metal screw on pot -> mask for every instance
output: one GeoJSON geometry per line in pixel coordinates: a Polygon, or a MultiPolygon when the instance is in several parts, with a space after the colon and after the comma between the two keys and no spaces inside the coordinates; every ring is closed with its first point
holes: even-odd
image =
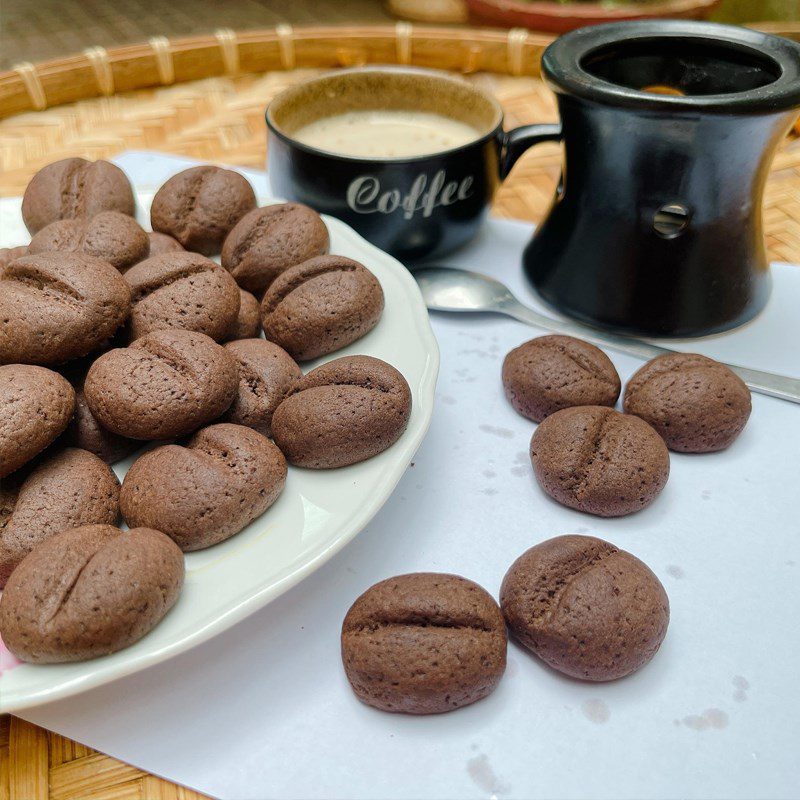
{"type": "Polygon", "coordinates": [[[687,207],[677,203],[673,203],[662,206],[655,214],[653,220],[653,227],[657,234],[665,238],[674,238],[683,233],[689,223],[691,217],[691,213],[687,207]]]}

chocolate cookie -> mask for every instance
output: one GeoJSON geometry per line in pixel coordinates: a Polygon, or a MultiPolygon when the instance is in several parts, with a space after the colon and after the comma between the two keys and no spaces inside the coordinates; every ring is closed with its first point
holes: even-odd
{"type": "Polygon", "coordinates": [[[252,428],[266,436],[271,436],[271,424],[273,413],[295,382],[303,376],[300,368],[288,354],[278,346],[265,340],[252,338],[230,342],[224,347],[237,361],[239,373],[239,386],[237,395],[228,411],[223,416],[223,420],[252,428]]]}
{"type": "Polygon", "coordinates": [[[394,577],[374,585],[357,599],[344,618],[341,637],[342,659],[347,677],[358,699],[383,711],[417,714],[443,713],[476,702],[491,693],[500,681],[506,666],[507,634],[502,614],[493,598],[477,584],[459,576],[433,573],[417,573],[394,577]]]}
{"type": "Polygon", "coordinates": [[[176,602],[183,584],[184,562],[182,552],[168,537],[158,531],[140,528],[124,532],[110,525],[87,525],[62,532],[38,546],[19,566],[10,579],[0,600],[0,633],[8,649],[20,660],[33,663],[59,663],[80,661],[109,654],[130,646],[154,628],[176,602]]]}
{"type": "Polygon", "coordinates": [[[410,389],[405,379],[394,367],[378,359],[367,356],[350,356],[333,360],[316,368],[295,383],[287,398],[275,410],[272,420],[272,436],[290,463],[298,466],[319,469],[341,467],[365,460],[385,450],[397,441],[407,427],[412,401],[410,389]]]}
{"type": "Polygon", "coordinates": [[[0,479],[4,478],[29,461],[48,446],[64,431],[73,415],[76,401],[75,393],[67,380],[58,374],[42,367],[14,364],[0,367],[0,479]]]}
{"type": "Polygon", "coordinates": [[[206,255],[218,254],[225,238],[238,221],[248,212],[256,206],[256,198],[250,183],[239,173],[214,166],[204,165],[185,170],[171,177],[156,193],[151,206],[151,222],[153,230],[170,235],[180,243],[185,249],[206,255]]]}
{"type": "Polygon", "coordinates": [[[130,308],[130,292],[120,273],[106,262],[82,254],[60,253],[43,253],[23,257],[6,266],[0,275],[0,363],[25,363],[53,365],[86,355],[107,341],[127,318],[130,308]]]}
{"type": "Polygon", "coordinates": [[[623,414],[598,405],[563,409],[546,418],[538,427],[531,440],[530,452],[536,478],[544,491],[564,506],[604,517],[622,516],[640,510],[651,504],[666,484],[669,473],[669,455],[662,439],[647,423],[635,416],[623,414]]]}
{"type": "Polygon", "coordinates": [[[338,350],[367,334],[379,321],[384,305],[384,297],[380,284],[371,272],[358,262],[341,256],[323,255],[294,266],[281,273],[271,284],[262,301],[261,308],[263,328],[267,339],[281,346],[294,358],[301,361],[307,361],[338,350]]]}
{"type": "Polygon", "coordinates": [[[277,276],[290,267],[327,252],[329,245],[329,236],[325,224],[316,212],[304,205],[293,203],[283,203],[256,209],[247,214],[231,231],[224,244],[222,251],[222,265],[229,270],[241,287],[258,294],[268,287],[277,276]]]}
{"type": "Polygon", "coordinates": [[[279,449],[267,438],[246,427],[230,424],[216,424],[198,431],[185,447],[169,444],[148,452],[136,460],[125,476],[121,497],[122,514],[130,526],[156,527],[169,536],[186,552],[209,547],[230,538],[267,510],[277,499],[284,487],[287,474],[286,461],[279,449]]]}
{"type": "Polygon", "coordinates": [[[67,158],[47,165],[36,173],[26,188],[22,203],[22,216],[30,233],[34,234],[56,220],[83,217],[92,217],[103,211],[117,211],[130,216],[135,216],[135,202],[132,188],[124,172],[113,164],[103,160],[91,162],[81,158],[67,158]]]}
{"type": "Polygon", "coordinates": [[[182,252],[184,249],[181,244],[170,235],[153,231],[148,233],[150,246],[149,251],[150,256],[160,255],[171,252],[182,252]]]}
{"type": "Polygon", "coordinates": [[[97,359],[88,372],[84,386],[85,396],[92,413],[103,427],[122,436],[143,440],[156,440],[186,435],[216,418],[230,406],[236,394],[238,383],[238,372],[235,360],[220,346],[204,334],[180,330],[163,330],[151,333],[137,340],[128,347],[112,350],[97,359]]]}
{"type": "Polygon", "coordinates": [[[727,448],[739,435],[748,421],[751,411],[751,398],[749,389],[741,379],[725,365],[701,355],[676,353],[660,356],[647,363],[632,376],[626,387],[624,402],[625,411],[644,419],[660,434],[670,449],[679,452],[701,453],[717,451],[727,448]]]}
{"type": "Polygon", "coordinates": [[[89,451],[109,464],[113,464],[127,457],[141,447],[141,442],[118,435],[103,428],[91,412],[81,385],[76,390],[75,414],[63,435],[60,443],[89,451]]]}
{"type": "Polygon", "coordinates": [[[227,340],[232,341],[243,339],[257,338],[261,330],[260,307],[259,302],[255,296],[249,292],[239,289],[240,299],[239,313],[235,322],[228,333],[227,340]]]}
{"type": "Polygon", "coordinates": [[[153,331],[167,329],[183,329],[203,333],[218,341],[225,338],[236,321],[240,303],[238,287],[228,272],[211,260],[193,252],[174,252],[152,257],[136,265],[126,272],[125,279],[131,289],[132,303],[129,327],[130,339],[134,340],[153,331]]]}
{"type": "Polygon", "coordinates": [[[592,681],[607,681],[623,677],[639,669],[652,659],[665,637],[669,620],[669,602],[661,582],[641,560],[605,541],[587,536],[567,535],[554,538],[528,549],[509,569],[502,583],[500,598],[503,614],[513,635],[527,648],[553,668],[572,677],[592,681]]]}
{"type": "Polygon", "coordinates": [[[0,248],[0,271],[8,264],[20,257],[28,254],[28,246],[24,245],[7,248],[0,248]]]}
{"type": "Polygon", "coordinates": [[[613,364],[603,351],[591,344],[569,336],[549,335],[529,340],[507,354],[503,364],[502,379],[507,398],[518,413],[537,422],[562,408],[591,405],[613,407],[618,399],[621,387],[620,378],[613,364]]]}
{"type": "Polygon", "coordinates": [[[29,253],[60,252],[80,253],[104,260],[122,272],[148,256],[150,244],[148,236],[133,218],[117,211],[107,211],[90,218],[64,219],[51,223],[34,235],[29,246],[29,253]]]}
{"type": "Polygon", "coordinates": [[[44,457],[26,477],[16,476],[4,503],[8,515],[0,528],[0,588],[4,585],[9,575],[24,557],[43,541],[65,529],[93,523],[114,524],[119,514],[119,482],[109,467],[93,454],[77,448],[64,448],[44,457]]]}

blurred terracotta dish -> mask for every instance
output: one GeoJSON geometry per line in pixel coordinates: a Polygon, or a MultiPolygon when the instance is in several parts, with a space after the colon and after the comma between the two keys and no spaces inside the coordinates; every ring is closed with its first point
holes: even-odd
{"type": "Polygon", "coordinates": [[[722,0],[666,0],[662,2],[624,3],[610,5],[605,3],[573,2],[564,3],[545,0],[526,2],[522,0],[466,0],[472,22],[510,28],[519,27],[539,31],[562,33],[585,26],[630,20],[659,18],[706,19],[722,0]]]}

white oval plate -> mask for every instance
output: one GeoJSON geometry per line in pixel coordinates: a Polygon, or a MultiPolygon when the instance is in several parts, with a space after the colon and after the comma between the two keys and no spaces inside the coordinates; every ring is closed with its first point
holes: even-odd
{"type": "MultiPolygon", "coordinates": [[[[380,324],[364,338],[320,361],[302,365],[305,371],[329,359],[349,354],[366,354],[382,358],[400,370],[411,387],[413,403],[409,426],[399,441],[385,452],[365,462],[337,470],[318,471],[290,468],[285,490],[272,508],[233,538],[207,550],[186,555],[186,582],[178,603],[154,630],[133,646],[109,656],[77,664],[49,665],[18,664],[0,642],[0,712],[14,711],[73,695],[156,664],[202,643],[261,608],[319,568],[354,538],[381,508],[408,467],[427,430],[431,418],[439,360],[438,348],[417,283],[398,261],[374,247],[338,219],[324,217],[331,236],[331,252],[351,257],[367,265],[380,281],[387,301],[380,324]]],[[[12,246],[29,240],[20,216],[20,198],[0,200],[0,246],[12,246]]],[[[149,209],[152,193],[138,193],[140,209],[149,209]]],[[[115,465],[116,474],[122,479],[133,458],[115,465]]],[[[275,201],[259,197],[261,205],[275,201]]],[[[146,210],[139,222],[150,218],[146,210]]]]}

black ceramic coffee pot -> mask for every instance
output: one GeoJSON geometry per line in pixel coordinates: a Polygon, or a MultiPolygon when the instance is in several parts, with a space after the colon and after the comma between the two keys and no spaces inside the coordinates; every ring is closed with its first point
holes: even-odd
{"type": "Polygon", "coordinates": [[[542,75],[558,97],[565,156],[562,178],[548,216],[538,228],[523,257],[526,273],[541,296],[558,310],[589,323],[618,330],[656,336],[692,336],[721,331],[744,323],[764,308],[770,285],[762,228],[762,194],[773,154],[795,119],[800,102],[800,44],[740,27],[677,20],[632,22],[585,28],[565,35],[548,47],[542,59],[542,75]]]}

